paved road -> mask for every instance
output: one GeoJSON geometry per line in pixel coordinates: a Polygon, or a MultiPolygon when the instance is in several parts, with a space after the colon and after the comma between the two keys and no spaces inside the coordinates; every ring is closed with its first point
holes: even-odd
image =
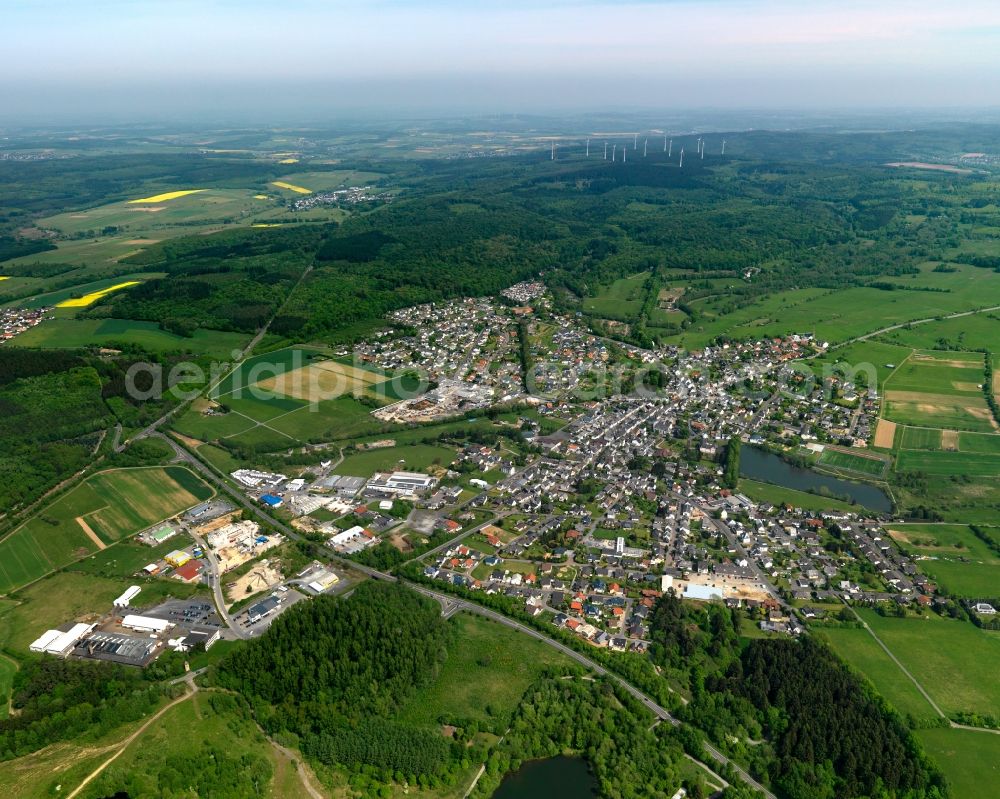
{"type": "MultiPolygon", "coordinates": [[[[485,617],[537,639],[558,650],[579,664],[618,683],[656,716],[674,726],[679,726],[682,722],[674,717],[664,708],[632,684],[579,652],[544,634],[504,615],[468,601],[432,590],[425,586],[404,581],[409,587],[441,603],[444,613],[449,616],[461,609],[485,617]]],[[[188,463],[217,487],[260,518],[294,540],[304,540],[299,533],[270,515],[241,492],[235,489],[208,467],[169,437],[156,433],[169,443],[180,459],[188,463]]],[[[751,775],[730,760],[712,745],[706,742],[705,750],[711,759],[720,764],[730,765],[745,783],[762,794],[768,799],[775,799],[774,795],[757,782],[751,775]]],[[[342,565],[375,579],[398,583],[400,578],[362,565],[327,551],[326,556],[342,565]]]]}
{"type": "MultiPolygon", "coordinates": [[[[474,603],[438,593],[424,586],[407,582],[408,586],[418,592],[442,602],[447,601],[457,605],[459,609],[485,617],[537,639],[556,649],[576,662],[591,670],[616,682],[633,696],[658,718],[676,727],[682,725],[681,721],[672,716],[669,712],[640,690],[623,678],[590,659],[585,655],[536,630],[506,616],[474,603]]],[[[770,799],[775,799],[774,795],[756,781],[744,770],[729,759],[714,746],[706,742],[705,749],[710,758],[720,764],[731,766],[744,782],[770,799]]],[[[724,781],[720,775],[714,775],[718,779],[724,781]]]]}
{"type": "Polygon", "coordinates": [[[209,571],[216,610],[219,616],[223,619],[230,631],[240,639],[246,639],[250,636],[235,621],[229,612],[226,605],[222,587],[222,577],[217,559],[214,552],[200,536],[191,531],[191,535],[197,545],[202,549],[209,564],[209,571]]]}

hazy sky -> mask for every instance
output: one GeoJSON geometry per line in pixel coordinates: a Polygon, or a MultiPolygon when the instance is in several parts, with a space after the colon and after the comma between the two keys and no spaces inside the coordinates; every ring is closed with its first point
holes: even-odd
{"type": "Polygon", "coordinates": [[[1000,97],[1000,1],[885,0],[881,2],[818,0],[651,0],[632,2],[549,0],[167,0],[0,0],[0,125],[22,115],[100,114],[116,110],[115,116],[239,111],[265,120],[269,115],[320,116],[341,109],[515,111],[691,106],[748,107],[996,106],[1000,97]]]}

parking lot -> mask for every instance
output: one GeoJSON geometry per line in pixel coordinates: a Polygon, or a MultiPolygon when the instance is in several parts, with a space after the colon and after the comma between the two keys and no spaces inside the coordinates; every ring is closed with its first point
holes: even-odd
{"type": "Polygon", "coordinates": [[[148,611],[144,615],[165,619],[175,624],[193,627],[209,627],[220,628],[224,626],[214,607],[209,599],[196,598],[189,600],[170,600],[148,611]]]}

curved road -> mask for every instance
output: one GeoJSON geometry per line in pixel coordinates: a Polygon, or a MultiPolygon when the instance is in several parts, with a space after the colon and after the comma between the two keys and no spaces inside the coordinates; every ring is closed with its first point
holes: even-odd
{"type": "MultiPolygon", "coordinates": [[[[461,598],[439,593],[421,585],[405,581],[407,586],[424,595],[433,598],[451,612],[462,610],[485,617],[530,636],[556,649],[583,666],[615,681],[638,700],[658,718],[676,727],[683,724],[651,698],[629,682],[579,652],[540,632],[502,614],[461,598]]],[[[294,540],[302,540],[302,535],[268,514],[244,494],[230,485],[207,466],[168,436],[154,433],[169,443],[180,459],[191,465],[222,491],[263,520],[294,540]]],[[[718,764],[730,766],[743,782],[769,799],[775,799],[774,795],[737,764],[732,761],[710,743],[705,742],[704,747],[708,756],[718,764]]],[[[362,565],[326,551],[326,556],[342,565],[375,579],[392,582],[400,582],[399,578],[362,565]]]]}

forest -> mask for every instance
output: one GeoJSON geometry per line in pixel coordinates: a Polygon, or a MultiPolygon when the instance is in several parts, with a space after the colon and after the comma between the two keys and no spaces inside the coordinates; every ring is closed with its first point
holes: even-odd
{"type": "Polygon", "coordinates": [[[249,699],[260,725],[271,735],[296,735],[305,756],[329,765],[370,769],[388,782],[403,774],[410,782],[433,785],[452,780],[463,758],[471,757],[462,740],[444,738],[439,731],[406,724],[392,717],[413,691],[435,678],[451,642],[449,628],[441,617],[439,604],[399,585],[368,581],[358,586],[347,599],[324,596],[297,605],[279,617],[264,635],[232,653],[221,664],[217,682],[249,699]]]}
{"type": "MultiPolygon", "coordinates": [[[[160,362],[166,372],[182,357],[149,354],[132,347],[112,357],[88,350],[44,351],[5,347],[0,350],[0,438],[5,443],[0,458],[0,514],[29,504],[58,482],[93,463],[106,431],[118,422],[129,428],[150,423],[179,400],[169,392],[146,400],[135,399],[127,389],[126,374],[135,362],[160,362]]],[[[148,388],[149,374],[141,373],[136,377],[136,388],[148,388]]]]}
{"type": "Polygon", "coordinates": [[[693,698],[680,715],[698,724],[721,749],[749,761],[750,769],[783,799],[844,799],[870,797],[884,799],[936,799],[949,795],[942,775],[932,765],[901,718],[826,647],[808,636],[796,641],[781,638],[755,639],[741,647],[739,613],[722,605],[684,603],[671,590],[658,601],[653,615],[651,657],[670,675],[689,687],[693,698]],[[743,741],[760,741],[749,746],[743,741]]]}

